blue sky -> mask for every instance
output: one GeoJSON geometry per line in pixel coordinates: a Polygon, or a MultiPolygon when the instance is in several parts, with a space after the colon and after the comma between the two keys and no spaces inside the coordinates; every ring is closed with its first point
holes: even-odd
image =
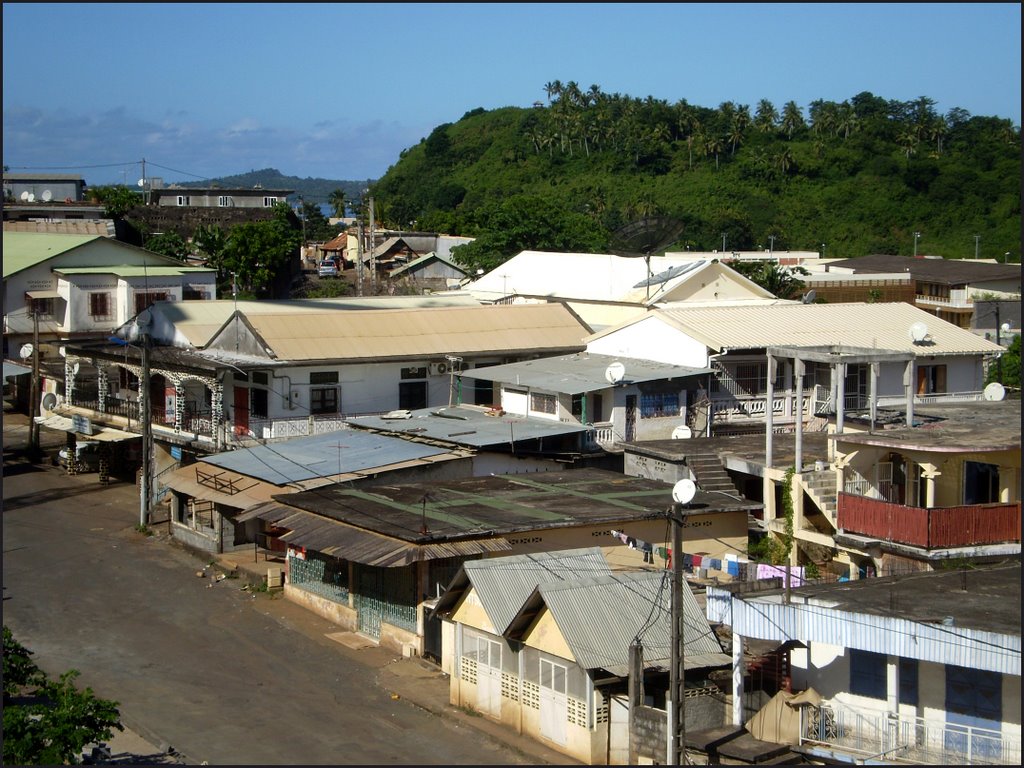
{"type": "Polygon", "coordinates": [[[584,90],[594,83],[606,92],[714,107],[726,100],[752,106],[765,97],[779,107],[791,99],[805,109],[814,98],[842,101],[866,90],[886,99],[933,98],[942,114],[955,107],[1021,122],[1021,7],[1019,3],[835,4],[454,4],[302,3],[194,4],[3,3],[3,162],[14,171],[80,172],[89,184],[135,182],[146,159],[148,176],[162,176],[167,182],[199,180],[274,166],[286,175],[353,180],[377,178],[440,123],[457,121],[466,111],[545,102],[544,83],[576,81],[584,90]]]}

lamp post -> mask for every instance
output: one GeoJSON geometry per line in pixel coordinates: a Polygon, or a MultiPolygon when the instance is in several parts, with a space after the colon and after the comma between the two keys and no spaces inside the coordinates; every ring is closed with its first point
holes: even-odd
{"type": "Polygon", "coordinates": [[[724,253],[726,249],[726,241],[727,233],[723,232],[722,234],[721,232],[722,238],[722,252],[724,253]]]}
{"type": "Polygon", "coordinates": [[[825,258],[826,244],[823,242],[821,245],[821,258],[823,259],[825,258]]]}
{"type": "Polygon", "coordinates": [[[917,251],[918,241],[921,235],[920,232],[915,231],[913,234],[914,240],[914,244],[913,255],[916,259],[917,255],[917,251]]]}
{"type": "Polygon", "coordinates": [[[770,245],[769,254],[771,258],[773,254],[775,235],[769,235],[768,237],[770,245]]]}
{"type": "Polygon", "coordinates": [[[974,257],[976,261],[979,257],[979,249],[980,235],[974,235],[975,243],[975,252],[974,257]]]}

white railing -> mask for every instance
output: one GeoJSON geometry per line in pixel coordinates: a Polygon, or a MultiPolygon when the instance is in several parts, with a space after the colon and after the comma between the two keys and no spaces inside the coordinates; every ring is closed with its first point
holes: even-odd
{"type": "Polygon", "coordinates": [[[589,446],[598,446],[605,449],[611,448],[616,443],[616,436],[611,422],[601,422],[592,424],[592,431],[587,433],[587,441],[589,446]]]}
{"type": "Polygon", "coordinates": [[[847,468],[843,489],[845,493],[877,499],[881,497],[879,492],[872,482],[862,475],[856,470],[852,468],[847,468]]]}
{"type": "Polygon", "coordinates": [[[968,391],[966,392],[940,393],[921,395],[915,395],[915,403],[924,405],[951,402],[966,402],[981,401],[984,399],[982,391],[968,391]]]}
{"type": "Polygon", "coordinates": [[[861,761],[884,759],[895,762],[942,765],[1019,765],[1021,758],[1020,736],[989,729],[885,713],[864,714],[833,705],[801,707],[800,743],[824,745],[833,750],[846,750],[861,761]]]}
{"type": "Polygon", "coordinates": [[[966,290],[951,290],[950,296],[946,297],[917,294],[915,298],[917,304],[930,304],[953,307],[965,308],[974,306],[973,297],[967,295],[966,290]]]}

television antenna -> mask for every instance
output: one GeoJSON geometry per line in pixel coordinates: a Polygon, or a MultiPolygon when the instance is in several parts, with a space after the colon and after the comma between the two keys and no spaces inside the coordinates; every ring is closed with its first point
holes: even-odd
{"type": "Polygon", "coordinates": [[[630,258],[643,257],[647,268],[647,299],[650,299],[651,255],[663,254],[667,248],[678,240],[685,228],[683,223],[670,217],[645,217],[626,225],[612,233],[608,249],[615,255],[630,258]]]}

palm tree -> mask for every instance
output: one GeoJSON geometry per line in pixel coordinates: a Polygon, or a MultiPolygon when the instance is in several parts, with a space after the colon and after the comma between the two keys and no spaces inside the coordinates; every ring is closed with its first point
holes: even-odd
{"type": "Polygon", "coordinates": [[[783,108],[782,123],[781,127],[786,134],[788,139],[792,139],[793,134],[795,131],[806,127],[800,107],[793,101],[788,101],[783,108]]]}
{"type": "Polygon", "coordinates": [[[345,217],[346,207],[346,199],[345,192],[341,189],[336,189],[328,195],[328,203],[332,206],[335,217],[340,218],[345,217]]]}
{"type": "Polygon", "coordinates": [[[938,154],[942,155],[943,141],[948,132],[948,124],[945,118],[940,115],[933,120],[929,126],[929,137],[936,142],[936,149],[938,154]]]}
{"type": "Polygon", "coordinates": [[[758,104],[754,120],[755,124],[761,132],[768,133],[774,130],[779,118],[778,113],[771,101],[766,99],[761,99],[758,104]]]}
{"type": "Polygon", "coordinates": [[[723,148],[723,142],[721,138],[717,136],[712,136],[707,138],[705,144],[707,154],[713,154],[716,162],[716,170],[719,169],[719,156],[723,148]]]}

